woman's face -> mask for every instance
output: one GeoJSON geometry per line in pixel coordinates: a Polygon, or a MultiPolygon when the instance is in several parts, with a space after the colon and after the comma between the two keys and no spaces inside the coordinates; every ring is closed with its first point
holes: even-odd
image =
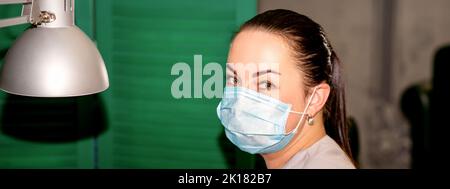
{"type": "MultiPolygon", "coordinates": [[[[274,34],[260,30],[247,29],[239,33],[235,38],[231,45],[228,57],[226,86],[236,86],[243,87],[260,92],[278,99],[285,103],[292,104],[292,111],[303,112],[306,103],[305,99],[303,74],[299,69],[290,48],[283,38],[274,34]]],[[[291,131],[297,124],[300,119],[301,115],[291,113],[288,118],[286,128],[286,132],[291,131]]]]}

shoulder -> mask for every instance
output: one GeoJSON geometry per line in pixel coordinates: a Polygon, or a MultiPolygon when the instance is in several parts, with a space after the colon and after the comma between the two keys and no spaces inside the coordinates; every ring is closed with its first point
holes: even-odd
{"type": "Polygon", "coordinates": [[[317,169],[354,169],[355,167],[349,158],[346,154],[334,140],[328,136],[326,136],[320,140],[313,145],[309,148],[296,154],[292,159],[293,161],[297,160],[297,162],[291,162],[291,168],[317,169]],[[297,155],[302,157],[296,157],[297,155]]]}

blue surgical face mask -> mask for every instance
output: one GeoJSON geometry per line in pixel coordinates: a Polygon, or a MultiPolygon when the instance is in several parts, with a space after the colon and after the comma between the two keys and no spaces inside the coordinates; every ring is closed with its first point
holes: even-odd
{"type": "Polygon", "coordinates": [[[284,103],[279,100],[246,88],[236,87],[225,87],[224,96],[217,108],[217,113],[220,120],[225,129],[226,136],[231,142],[243,151],[253,154],[260,154],[277,152],[285,147],[290,142],[305,118],[305,112],[308,108],[317,88],[315,88],[303,112],[299,112],[291,111],[291,105],[284,103]],[[286,124],[289,113],[301,114],[301,118],[294,129],[286,134],[286,124]]]}

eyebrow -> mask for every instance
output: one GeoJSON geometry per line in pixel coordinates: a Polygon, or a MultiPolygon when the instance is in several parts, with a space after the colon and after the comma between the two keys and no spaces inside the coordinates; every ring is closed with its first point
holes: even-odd
{"type": "MultiPolygon", "coordinates": [[[[262,75],[271,73],[279,75],[281,75],[281,73],[279,72],[274,71],[270,69],[266,70],[257,72],[252,75],[254,77],[258,77],[262,75]]],[[[234,75],[238,75],[237,74],[236,70],[232,68],[228,63],[227,65],[227,69],[230,69],[233,73],[234,75]]]]}
{"type": "Polygon", "coordinates": [[[253,77],[258,77],[262,75],[271,73],[279,75],[281,75],[281,73],[274,71],[270,69],[262,71],[259,71],[253,74],[253,77]]]}
{"type": "Polygon", "coordinates": [[[231,65],[227,64],[226,65],[227,69],[230,69],[236,76],[237,74],[236,70],[231,67],[231,65]]]}

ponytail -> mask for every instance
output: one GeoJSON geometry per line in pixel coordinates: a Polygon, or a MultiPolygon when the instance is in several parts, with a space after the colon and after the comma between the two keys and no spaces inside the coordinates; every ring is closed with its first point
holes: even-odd
{"type": "Polygon", "coordinates": [[[334,51],[332,51],[331,56],[331,73],[330,77],[329,84],[331,88],[329,97],[325,106],[324,117],[325,126],[326,132],[329,136],[335,140],[351,160],[355,163],[353,159],[350,147],[348,131],[348,125],[346,116],[345,95],[345,87],[344,82],[342,76],[342,67],[341,63],[339,59],[334,51]]]}

